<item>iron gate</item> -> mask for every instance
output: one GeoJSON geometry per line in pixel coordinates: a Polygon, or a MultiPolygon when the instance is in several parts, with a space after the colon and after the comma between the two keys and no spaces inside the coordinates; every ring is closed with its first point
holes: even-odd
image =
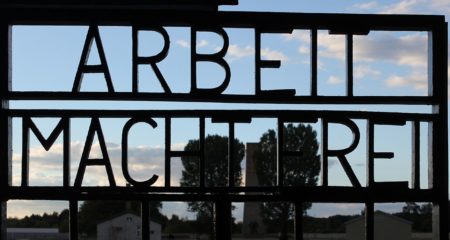
{"type": "MultiPolygon", "coordinates": [[[[433,225],[434,239],[448,239],[448,181],[447,140],[447,24],[443,16],[405,15],[315,14],[299,13],[227,12],[216,11],[219,4],[238,4],[234,1],[181,0],[144,2],[139,0],[129,1],[54,1],[11,0],[0,3],[1,32],[0,37],[0,84],[2,105],[0,122],[2,133],[1,139],[0,184],[2,239],[6,239],[6,202],[13,199],[48,200],[64,200],[70,202],[70,239],[78,239],[77,213],[79,201],[101,199],[142,200],[142,213],[149,212],[147,201],[213,201],[217,210],[215,221],[217,239],[231,239],[231,203],[251,201],[287,201],[299,206],[304,202],[347,202],[364,203],[366,207],[366,239],[371,240],[374,235],[374,202],[424,201],[433,203],[433,225]],[[376,30],[399,31],[427,31],[429,35],[429,91],[427,96],[358,96],[353,93],[353,35],[367,34],[376,30]],[[165,187],[151,187],[157,176],[143,182],[136,181],[128,174],[126,151],[122,156],[124,176],[133,187],[116,187],[107,159],[90,159],[84,154],[74,183],[70,184],[69,155],[70,118],[89,118],[91,122],[86,143],[90,149],[94,133],[102,135],[99,118],[123,118],[130,119],[125,126],[122,134],[122,148],[126,150],[128,132],[135,123],[145,122],[157,128],[152,118],[165,118],[165,187]],[[255,118],[273,118],[278,120],[277,187],[248,187],[234,186],[234,168],[229,168],[229,184],[225,187],[205,187],[204,157],[205,117],[213,121],[227,123],[229,127],[229,139],[234,139],[236,123],[249,122],[255,118]],[[62,92],[28,91],[12,91],[11,72],[11,28],[18,25],[83,25],[89,28],[72,91],[62,92]],[[327,148],[328,134],[322,134],[322,158],[321,185],[316,187],[296,187],[283,185],[283,157],[301,153],[283,150],[282,126],[286,122],[316,122],[321,119],[322,131],[326,133],[329,123],[343,124],[352,130],[356,145],[361,135],[354,125],[353,119],[367,120],[367,186],[362,187],[344,156],[354,147],[332,151],[327,148]],[[352,111],[272,110],[85,110],[9,109],[9,100],[45,100],[164,101],[176,101],[238,103],[315,104],[376,104],[432,106],[432,113],[419,113],[352,111]],[[261,33],[291,32],[295,29],[311,30],[311,64],[310,95],[298,97],[293,89],[275,90],[261,90],[261,68],[279,68],[280,61],[261,59],[261,33]],[[407,122],[411,122],[413,134],[413,188],[408,188],[407,182],[374,182],[374,159],[379,158],[391,158],[392,153],[374,152],[374,126],[379,124],[392,125],[403,125],[407,122]],[[346,38],[346,96],[319,96],[317,89],[317,30],[327,30],[334,34],[343,34],[346,38]],[[104,62],[98,26],[132,26],[133,52],[133,87],[131,92],[115,92],[111,82],[108,69],[104,62]],[[231,72],[224,58],[229,44],[225,28],[253,28],[255,39],[255,93],[246,95],[223,94],[230,80],[231,72]],[[172,93],[157,65],[167,54],[168,37],[164,27],[181,26],[191,28],[191,91],[187,93],[172,93]],[[42,187],[28,186],[28,142],[30,132],[34,133],[45,148],[49,149],[59,135],[64,135],[64,185],[60,187],[42,187]],[[198,118],[200,150],[192,152],[171,150],[171,121],[176,118],[198,118]],[[200,187],[175,187],[170,185],[170,158],[181,156],[198,156],[200,160],[200,187]],[[23,146],[21,186],[11,186],[12,146],[12,118],[21,118],[23,123],[23,146]],[[201,61],[212,62],[224,68],[225,78],[219,87],[208,89],[197,88],[196,63],[201,61]],[[137,56],[137,32],[146,30],[158,32],[164,37],[165,43],[161,52],[151,57],[137,56]],[[419,167],[420,123],[429,123],[429,189],[420,189],[419,167]],[[163,88],[164,93],[138,92],[137,65],[150,64],[163,88]],[[221,36],[224,43],[220,50],[213,54],[198,54],[195,47],[197,33],[202,31],[213,32],[221,36]],[[82,187],[84,169],[92,165],[102,165],[107,169],[110,187],[82,187]],[[352,183],[351,187],[328,186],[328,159],[331,155],[338,158],[352,183]],[[108,92],[80,92],[81,76],[87,73],[104,73],[108,86],[108,92]],[[45,139],[31,118],[48,117],[61,119],[49,138],[45,139]],[[101,61],[100,65],[88,65],[84,61],[95,38],[101,61]]],[[[301,211],[297,211],[295,218],[295,239],[302,239],[301,211]]],[[[233,145],[231,140],[229,146],[229,167],[233,164],[233,145]]],[[[142,226],[149,226],[148,214],[142,214],[142,226]]],[[[143,239],[149,239],[149,228],[143,227],[142,232],[143,239]]]]}

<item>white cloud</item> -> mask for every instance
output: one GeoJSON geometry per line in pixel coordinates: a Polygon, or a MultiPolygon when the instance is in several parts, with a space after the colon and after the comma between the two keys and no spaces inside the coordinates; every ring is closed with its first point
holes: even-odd
{"type": "Polygon", "coordinates": [[[417,12],[416,8],[421,4],[427,4],[427,1],[423,0],[405,0],[383,7],[383,10],[379,13],[388,14],[408,14],[417,12]]]}
{"type": "Polygon", "coordinates": [[[282,34],[282,37],[286,40],[288,41],[295,40],[307,43],[310,42],[310,31],[308,30],[295,30],[290,34],[282,34]]]}
{"type": "Polygon", "coordinates": [[[330,76],[327,81],[327,84],[333,85],[337,85],[343,83],[344,81],[338,77],[334,76],[330,76]]]}
{"type": "MultiPolygon", "coordinates": [[[[177,40],[176,43],[178,45],[181,47],[186,48],[190,48],[190,43],[188,41],[184,40],[177,40]]],[[[209,45],[208,41],[204,40],[201,40],[197,42],[196,47],[196,48],[200,48],[205,47],[209,45]]]]}
{"type": "Polygon", "coordinates": [[[428,86],[427,83],[427,75],[422,73],[413,73],[413,74],[406,76],[393,75],[388,78],[385,82],[386,86],[391,87],[389,88],[401,87],[410,86],[417,90],[426,90],[428,86]]]}
{"type": "Polygon", "coordinates": [[[190,43],[184,40],[178,40],[177,39],[176,44],[184,48],[188,48],[190,47],[190,43]]]}
{"type": "Polygon", "coordinates": [[[310,48],[306,46],[302,45],[298,48],[298,52],[301,54],[309,55],[310,53],[310,48]]]}
{"type": "Polygon", "coordinates": [[[239,46],[235,44],[230,44],[227,52],[227,56],[229,56],[234,59],[238,59],[253,55],[255,51],[254,48],[248,45],[244,47],[239,47],[239,46]]]}
{"type": "Polygon", "coordinates": [[[363,65],[358,65],[354,67],[353,75],[355,78],[356,79],[361,79],[367,77],[375,77],[381,75],[381,72],[370,67],[371,66],[363,65]]]}
{"type": "Polygon", "coordinates": [[[286,55],[279,51],[268,49],[270,48],[265,48],[261,49],[261,56],[269,60],[280,60],[284,62],[288,61],[289,59],[286,55]]]}
{"type": "Polygon", "coordinates": [[[203,40],[198,41],[196,45],[197,48],[201,48],[207,46],[209,44],[208,41],[207,41],[203,39],[203,40]]]}
{"type": "Polygon", "coordinates": [[[379,7],[378,3],[375,1],[370,1],[372,2],[362,3],[361,3],[353,5],[354,8],[357,8],[363,10],[371,10],[375,9],[379,7]]]}

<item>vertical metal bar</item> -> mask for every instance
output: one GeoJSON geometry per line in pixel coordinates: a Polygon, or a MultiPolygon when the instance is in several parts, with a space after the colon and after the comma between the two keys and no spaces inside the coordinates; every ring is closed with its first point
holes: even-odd
{"type": "Polygon", "coordinates": [[[138,59],[137,61],[138,55],[138,47],[139,49],[138,42],[138,31],[136,27],[132,27],[132,92],[135,93],[139,92],[139,78],[138,59]]]}
{"type": "Polygon", "coordinates": [[[328,186],[328,158],[327,154],[328,144],[328,122],[326,119],[322,118],[322,122],[321,141],[321,185],[324,186],[328,186]]]}
{"type": "Polygon", "coordinates": [[[78,240],[78,201],[76,200],[70,200],[69,203],[69,224],[70,240],[78,240]]]}
{"type": "Polygon", "coordinates": [[[22,118],[22,156],[21,177],[21,186],[25,187],[29,185],[29,126],[28,126],[30,118],[26,117],[27,118],[22,118]]]}
{"type": "Polygon", "coordinates": [[[200,157],[199,162],[200,160],[200,186],[201,188],[205,187],[205,141],[205,119],[204,117],[200,117],[199,122],[199,145],[200,157]]]}
{"type": "Polygon", "coordinates": [[[367,177],[367,187],[371,188],[372,187],[374,186],[374,157],[373,159],[374,151],[374,124],[372,121],[368,120],[367,122],[366,133],[367,154],[366,155],[367,161],[366,165],[367,177]]]}
{"type": "Polygon", "coordinates": [[[429,150],[428,154],[429,164],[429,187],[433,189],[433,240],[440,240],[448,239],[448,148],[447,144],[441,144],[448,142],[447,93],[448,76],[447,73],[447,46],[448,42],[447,23],[442,23],[434,28],[429,34],[428,60],[429,94],[435,98],[440,102],[432,107],[433,114],[438,114],[437,118],[429,124],[428,138],[429,150]]]}
{"type": "Polygon", "coordinates": [[[365,209],[365,239],[368,240],[373,240],[375,239],[374,234],[375,234],[374,229],[374,203],[372,202],[366,202],[365,209]]]}
{"type": "Polygon", "coordinates": [[[234,149],[235,129],[235,124],[234,122],[230,122],[229,125],[229,129],[228,148],[228,186],[230,187],[234,187],[235,185],[235,180],[234,161],[234,149]]]}
{"type": "Polygon", "coordinates": [[[278,117],[277,130],[278,134],[277,141],[277,184],[279,187],[283,186],[284,177],[283,164],[283,160],[282,153],[284,148],[283,144],[284,134],[284,125],[283,121],[279,118],[278,117]]]}
{"type": "Polygon", "coordinates": [[[12,63],[11,59],[12,53],[11,54],[12,46],[12,27],[6,22],[2,21],[0,27],[1,27],[0,34],[0,98],[1,102],[0,123],[1,134],[0,141],[0,197],[1,201],[0,206],[0,239],[6,239],[7,207],[8,189],[11,184],[12,176],[12,123],[6,112],[9,108],[9,101],[6,97],[11,88],[11,81],[12,63]]]}
{"type": "Polygon", "coordinates": [[[255,94],[257,95],[261,93],[261,65],[260,67],[261,59],[261,32],[259,29],[255,28],[255,74],[255,94]]]}
{"type": "Polygon", "coordinates": [[[231,240],[231,221],[232,217],[231,212],[231,203],[228,199],[224,199],[222,196],[222,198],[216,201],[215,204],[215,228],[216,240],[231,240]]]}
{"type": "Polygon", "coordinates": [[[166,187],[170,187],[171,183],[170,181],[171,179],[171,119],[168,117],[166,117],[165,120],[165,185],[166,187]]]}
{"type": "Polygon", "coordinates": [[[317,35],[317,29],[311,29],[311,39],[310,37],[311,45],[310,53],[311,69],[311,96],[317,96],[317,61],[318,63],[317,52],[318,49],[317,44],[318,46],[317,40],[318,42],[317,35]]]}
{"type": "Polygon", "coordinates": [[[346,37],[346,69],[347,87],[346,91],[347,91],[346,95],[350,97],[353,96],[353,35],[351,34],[347,34],[346,37]]]}
{"type": "Polygon", "coordinates": [[[70,125],[70,118],[66,118],[67,124],[67,130],[63,131],[63,145],[64,143],[63,150],[64,154],[63,159],[63,186],[65,187],[69,187],[71,178],[70,171],[70,138],[71,140],[70,135],[71,130],[70,125]]]}
{"type": "Polygon", "coordinates": [[[150,240],[150,220],[149,201],[147,200],[143,200],[141,203],[141,217],[142,225],[141,227],[142,231],[142,240],[150,240]]]}
{"type": "Polygon", "coordinates": [[[302,205],[304,205],[300,202],[295,202],[295,213],[294,222],[295,226],[294,228],[295,240],[303,240],[303,209],[302,205]]]}
{"type": "Polygon", "coordinates": [[[416,189],[420,189],[420,123],[419,121],[415,121],[413,122],[412,123],[412,163],[411,182],[412,188],[416,189]]]}

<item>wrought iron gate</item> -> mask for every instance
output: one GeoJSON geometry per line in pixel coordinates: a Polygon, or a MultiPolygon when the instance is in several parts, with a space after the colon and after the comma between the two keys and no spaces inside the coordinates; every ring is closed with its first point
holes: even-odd
{"type": "MultiPolygon", "coordinates": [[[[0,2],[0,88],[2,105],[0,119],[0,157],[1,238],[6,239],[6,202],[13,199],[48,200],[64,200],[70,202],[70,239],[78,239],[77,211],[79,201],[99,199],[121,199],[142,201],[142,213],[149,212],[147,201],[214,201],[217,211],[216,220],[216,239],[231,239],[231,203],[250,201],[287,201],[299,206],[304,202],[347,202],[364,203],[366,207],[366,239],[371,240],[374,235],[374,202],[424,201],[433,203],[433,223],[434,239],[448,239],[448,231],[447,90],[447,24],[443,16],[328,14],[241,12],[226,12],[216,11],[219,4],[237,4],[237,1],[180,0],[166,1],[99,1],[8,0],[0,2]],[[155,117],[165,118],[165,187],[152,187],[156,177],[140,183],[127,174],[127,154],[123,155],[124,176],[133,187],[117,187],[108,172],[111,187],[82,187],[84,169],[91,165],[101,165],[110,168],[104,158],[95,160],[84,156],[74,183],[70,184],[69,151],[70,118],[87,118],[92,120],[86,144],[91,144],[94,131],[102,135],[99,118],[123,118],[130,119],[124,127],[122,138],[122,147],[126,152],[128,131],[135,123],[144,122],[156,128],[155,117]],[[429,35],[429,91],[427,96],[356,96],[353,92],[353,36],[368,33],[375,30],[400,31],[427,31],[429,35]],[[255,118],[273,118],[278,120],[278,185],[273,187],[246,187],[234,186],[234,168],[229,168],[229,184],[225,187],[209,187],[204,184],[204,161],[205,117],[213,121],[227,123],[229,127],[229,139],[234,139],[235,123],[248,122],[255,118]],[[17,25],[77,25],[90,26],[76,78],[71,92],[13,91],[11,72],[11,27],[17,25]],[[351,128],[355,138],[354,142],[358,142],[360,135],[354,124],[353,119],[367,120],[367,185],[363,188],[344,157],[353,147],[337,151],[327,150],[328,134],[322,136],[322,156],[321,187],[294,187],[283,185],[283,157],[301,153],[283,150],[282,130],[284,122],[316,122],[321,119],[323,133],[327,131],[328,123],[339,123],[351,128]],[[44,109],[9,109],[9,100],[45,100],[162,101],[218,102],[227,103],[325,104],[376,104],[432,106],[432,113],[287,110],[108,110],[62,109],[57,111],[44,109]],[[297,97],[294,90],[261,90],[261,68],[279,68],[279,61],[261,59],[261,33],[291,32],[295,29],[311,30],[311,75],[310,95],[297,97]],[[84,61],[93,38],[99,43],[98,26],[131,26],[133,35],[133,92],[115,92],[104,64],[88,65],[84,61]],[[408,188],[408,183],[374,182],[374,158],[390,158],[390,153],[374,152],[374,126],[379,124],[400,125],[411,122],[413,134],[413,188],[408,188]],[[255,39],[255,94],[237,95],[224,94],[230,79],[230,70],[223,58],[229,45],[225,28],[253,28],[255,39]],[[317,89],[317,30],[325,30],[346,36],[346,96],[319,96],[317,89]],[[191,27],[191,91],[187,93],[172,93],[156,65],[167,53],[168,36],[164,28],[170,26],[191,27]],[[61,133],[64,137],[64,185],[60,187],[40,187],[28,186],[28,140],[30,130],[47,150],[61,133]],[[176,118],[198,118],[200,133],[200,150],[192,152],[170,150],[171,121],[176,118]],[[170,184],[170,158],[181,156],[197,156],[200,160],[200,187],[175,187],[170,184]],[[22,186],[11,186],[12,146],[12,118],[21,118],[23,123],[22,186]],[[226,73],[223,83],[218,88],[202,89],[197,87],[196,63],[203,61],[212,62],[223,67],[226,73]],[[165,46],[161,53],[151,57],[137,56],[137,32],[145,30],[156,31],[165,38],[165,46]],[[429,189],[419,189],[419,167],[420,123],[429,123],[429,189]],[[164,89],[164,93],[146,93],[138,91],[137,67],[140,63],[151,65],[164,89]],[[214,54],[198,54],[195,47],[197,33],[204,31],[214,32],[222,37],[224,42],[221,50],[214,54]],[[353,187],[328,186],[328,160],[330,156],[338,157],[353,187]],[[108,92],[80,92],[81,76],[86,73],[104,73],[108,84],[108,92]],[[60,118],[61,120],[48,139],[44,138],[31,119],[40,117],[60,118]]],[[[297,211],[295,218],[295,239],[302,239],[301,211],[297,211]]],[[[233,165],[233,143],[229,141],[229,166],[233,165]]],[[[149,226],[148,214],[142,214],[142,226],[149,226]]],[[[149,228],[143,227],[142,231],[143,239],[149,239],[149,228]]],[[[98,47],[101,59],[102,48],[101,43],[98,47]]]]}

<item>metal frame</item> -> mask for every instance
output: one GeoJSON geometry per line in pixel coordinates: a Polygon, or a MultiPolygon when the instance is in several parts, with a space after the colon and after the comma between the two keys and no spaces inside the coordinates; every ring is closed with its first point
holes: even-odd
{"type": "MultiPolygon", "coordinates": [[[[53,0],[42,1],[42,6],[31,0],[11,1],[0,4],[0,94],[2,105],[0,112],[0,127],[2,134],[0,140],[0,218],[1,239],[5,239],[6,200],[15,199],[33,199],[68,200],[70,207],[70,239],[78,239],[77,222],[78,201],[100,199],[122,199],[142,201],[142,213],[148,213],[148,201],[154,200],[175,201],[213,201],[216,205],[216,238],[230,240],[231,202],[252,201],[289,201],[301,208],[301,202],[358,202],[366,204],[366,240],[374,240],[374,203],[397,201],[424,201],[433,203],[433,225],[434,239],[448,239],[448,218],[447,79],[447,24],[443,16],[329,14],[238,12],[216,12],[218,4],[232,3],[236,1],[219,1],[207,8],[198,8],[204,1],[190,1],[200,4],[191,11],[186,11],[186,7],[168,7],[164,5],[147,5],[141,1],[134,1],[129,4],[117,1],[108,6],[103,0],[93,4],[88,1],[71,1],[67,4],[60,4],[53,0]],[[11,90],[11,26],[22,25],[83,25],[92,26],[94,30],[87,38],[96,36],[95,29],[100,25],[133,26],[133,29],[158,29],[162,26],[180,26],[191,27],[194,38],[197,31],[209,30],[221,34],[224,28],[249,28],[255,30],[255,80],[257,88],[254,95],[222,95],[223,89],[200,91],[196,89],[187,94],[172,93],[165,88],[165,93],[139,93],[135,81],[132,93],[115,92],[111,87],[108,92],[81,93],[74,84],[73,92],[20,92],[11,90]],[[278,143],[278,185],[271,187],[243,187],[233,186],[233,171],[229,171],[230,183],[228,187],[204,187],[204,156],[205,118],[229,124],[229,136],[234,136],[234,123],[249,122],[253,118],[274,118],[278,120],[278,133],[282,134],[283,123],[288,121],[315,122],[321,119],[325,131],[329,122],[343,124],[352,129],[352,119],[362,119],[367,121],[367,160],[368,186],[362,188],[346,166],[345,151],[328,151],[326,145],[322,149],[322,187],[296,187],[283,185],[282,157],[299,153],[283,151],[281,139],[278,143]],[[24,157],[22,187],[11,186],[12,145],[11,134],[11,118],[24,118],[24,146],[30,129],[48,149],[59,134],[65,134],[64,140],[68,139],[71,118],[92,118],[90,134],[102,135],[98,118],[131,118],[130,128],[134,122],[143,121],[155,127],[151,118],[165,118],[166,151],[165,187],[150,187],[152,179],[145,183],[134,183],[134,187],[117,187],[111,183],[112,187],[82,187],[82,174],[72,186],[65,167],[64,187],[28,187],[27,174],[27,158],[24,157]],[[353,92],[353,35],[364,34],[376,30],[399,31],[429,31],[429,96],[355,96],[353,92]],[[433,113],[402,113],[344,111],[206,110],[201,111],[187,110],[164,111],[142,110],[28,110],[9,109],[10,100],[52,100],[169,101],[301,104],[369,104],[432,105],[433,113]],[[294,29],[311,29],[311,90],[309,96],[295,96],[295,91],[289,90],[265,91],[260,89],[259,71],[263,68],[278,68],[280,61],[261,60],[258,51],[261,33],[289,32],[294,29]],[[390,153],[373,152],[373,128],[375,124],[402,125],[406,122],[411,122],[413,127],[413,172],[412,176],[413,188],[409,190],[406,183],[375,183],[373,179],[374,158],[392,158],[390,153]],[[347,96],[318,96],[317,91],[317,30],[328,30],[332,33],[347,35],[347,96]],[[170,149],[171,118],[198,118],[200,128],[200,150],[194,152],[174,151],[170,149]],[[178,156],[198,156],[201,164],[200,187],[170,187],[170,158],[178,156]],[[429,123],[429,189],[419,189],[420,122],[429,123]],[[352,179],[353,187],[332,187],[327,184],[327,156],[338,156],[348,176],[352,179]],[[61,122],[48,139],[44,139],[32,122],[31,117],[49,117],[62,118],[61,122]],[[142,9],[138,4],[148,6],[142,9]]],[[[196,54],[194,45],[193,60],[219,63],[223,53],[207,56],[196,54]]],[[[295,211],[295,239],[302,239],[301,211],[295,211]]],[[[150,63],[156,73],[158,59],[145,59],[134,54],[132,59],[138,63],[150,63]]],[[[104,154],[104,159],[84,159],[91,165],[107,165],[109,159],[104,154]]],[[[86,73],[90,71],[106,71],[100,66],[85,67],[81,61],[79,71],[86,73]]],[[[143,227],[143,239],[149,239],[149,230],[143,227]]],[[[65,166],[69,166],[70,160],[67,153],[64,158],[65,166]]],[[[149,217],[143,217],[143,226],[148,226],[149,217]]],[[[323,134],[322,142],[328,143],[327,135],[323,134]]],[[[88,137],[86,145],[89,149],[92,142],[88,137]]],[[[127,130],[122,137],[126,143],[127,130]]],[[[233,153],[233,147],[231,143],[228,150],[233,153]]],[[[195,61],[190,68],[195,71],[195,61]]],[[[232,165],[232,155],[228,161],[232,165]]],[[[23,153],[27,156],[26,148],[23,153]]]]}

